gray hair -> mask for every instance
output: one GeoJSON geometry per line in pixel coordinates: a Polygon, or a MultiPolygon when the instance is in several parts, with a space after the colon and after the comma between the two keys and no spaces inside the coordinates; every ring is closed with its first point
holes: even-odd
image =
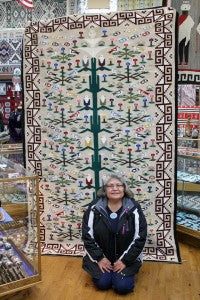
{"type": "Polygon", "coordinates": [[[106,197],[106,186],[109,181],[109,180],[113,179],[117,179],[118,180],[123,184],[124,188],[124,196],[128,197],[129,198],[134,198],[134,194],[133,193],[128,186],[126,182],[122,176],[114,173],[112,173],[107,176],[105,180],[103,180],[103,184],[97,192],[97,197],[101,198],[102,197],[106,197]]]}

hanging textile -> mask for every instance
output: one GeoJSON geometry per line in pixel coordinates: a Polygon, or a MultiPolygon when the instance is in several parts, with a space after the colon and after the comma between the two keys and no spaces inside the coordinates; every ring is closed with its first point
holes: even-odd
{"type": "Polygon", "coordinates": [[[175,40],[175,10],[167,8],[148,10],[89,15],[79,15],[53,19],[46,22],[33,23],[26,27],[25,41],[24,78],[25,94],[26,146],[27,168],[40,175],[40,197],[42,253],[73,255],[82,255],[84,251],[81,239],[81,223],[83,212],[87,206],[94,198],[106,175],[112,170],[124,176],[135,196],[136,200],[140,202],[148,222],[148,237],[144,252],[145,259],[172,262],[180,261],[175,236],[175,198],[176,192],[174,188],[175,160],[175,40]]]}

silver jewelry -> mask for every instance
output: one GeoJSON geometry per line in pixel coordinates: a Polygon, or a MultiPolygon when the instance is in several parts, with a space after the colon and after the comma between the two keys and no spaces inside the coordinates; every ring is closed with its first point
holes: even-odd
{"type": "Polygon", "coordinates": [[[112,219],[116,219],[117,217],[117,213],[113,212],[110,214],[110,218],[112,219]]]}

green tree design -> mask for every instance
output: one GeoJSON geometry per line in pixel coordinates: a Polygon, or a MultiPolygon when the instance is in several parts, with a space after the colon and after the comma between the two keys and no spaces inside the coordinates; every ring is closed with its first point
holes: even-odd
{"type": "MultiPolygon", "coordinates": [[[[98,108],[98,96],[97,98],[98,93],[102,91],[110,92],[112,91],[105,88],[100,88],[100,79],[98,74],[97,76],[97,71],[101,70],[101,71],[105,70],[110,71],[110,69],[106,67],[97,67],[96,58],[92,58],[91,61],[91,68],[87,67],[82,68],[77,72],[89,71],[92,73],[89,77],[89,88],[85,88],[78,93],[81,94],[87,91],[91,93],[92,95],[93,106],[92,111],[92,115],[90,118],[90,128],[85,129],[79,133],[83,133],[87,131],[92,132],[94,141],[94,148],[88,147],[83,148],[79,151],[84,151],[88,148],[90,148],[94,153],[92,156],[92,166],[89,166],[81,170],[85,171],[89,169],[94,170],[95,174],[95,184],[94,186],[96,193],[99,188],[99,174],[101,170],[106,169],[109,171],[106,167],[102,167],[101,158],[101,154],[100,156],[99,151],[104,148],[105,148],[109,151],[113,151],[110,149],[105,147],[99,148],[99,133],[104,131],[109,133],[113,133],[110,130],[106,129],[101,129],[101,123],[100,116],[98,116],[98,111],[104,109],[109,110],[111,109],[105,106],[102,106],[98,108]]],[[[86,108],[81,108],[79,111],[80,111],[86,108]]],[[[87,188],[87,186],[86,186],[81,189],[87,188]]]]}

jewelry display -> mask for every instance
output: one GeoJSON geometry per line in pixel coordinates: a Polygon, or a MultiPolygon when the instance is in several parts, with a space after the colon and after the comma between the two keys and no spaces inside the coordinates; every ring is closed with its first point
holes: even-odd
{"type": "Polygon", "coordinates": [[[181,180],[193,183],[200,183],[200,175],[194,174],[192,174],[185,172],[178,171],[177,174],[178,181],[179,180],[181,180]]]}
{"type": "Polygon", "coordinates": [[[178,211],[177,214],[177,220],[179,224],[184,226],[187,227],[188,227],[194,230],[200,231],[200,220],[198,216],[194,214],[190,213],[189,215],[187,212],[182,211],[178,211]]]}
{"type": "Polygon", "coordinates": [[[26,194],[24,193],[17,192],[13,194],[9,194],[5,192],[4,197],[4,198],[7,204],[8,203],[26,203],[27,201],[26,194]]]}
{"type": "Polygon", "coordinates": [[[185,192],[184,198],[182,195],[178,195],[177,198],[177,204],[179,208],[184,208],[188,210],[189,211],[199,214],[200,210],[200,196],[199,196],[192,192],[188,192],[187,195],[185,192]]]}
{"type": "Polygon", "coordinates": [[[7,237],[2,237],[1,235],[0,239],[1,238],[0,244],[2,249],[0,249],[0,284],[4,284],[10,282],[24,278],[26,278],[28,275],[25,270],[23,266],[24,264],[20,257],[14,252],[16,252],[12,247],[11,243],[9,243],[7,237]]]}
{"type": "Polygon", "coordinates": [[[184,226],[194,230],[199,230],[200,228],[200,160],[200,126],[200,113],[199,106],[178,106],[178,126],[177,131],[178,135],[178,139],[177,178],[178,183],[177,186],[177,205],[178,209],[177,214],[177,221],[178,225],[184,226]]]}
{"type": "Polygon", "coordinates": [[[0,202],[0,297],[16,290],[20,290],[41,281],[40,256],[39,233],[39,217],[37,205],[39,188],[37,176],[29,174],[23,167],[14,163],[3,157],[0,157],[0,193],[1,197],[0,202]]]}

